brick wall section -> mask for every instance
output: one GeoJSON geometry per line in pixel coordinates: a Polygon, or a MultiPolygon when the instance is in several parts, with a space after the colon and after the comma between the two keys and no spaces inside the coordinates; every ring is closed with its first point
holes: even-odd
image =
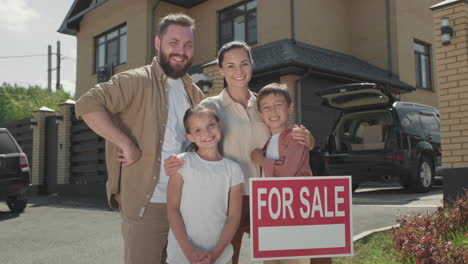
{"type": "Polygon", "coordinates": [[[60,105],[60,114],[63,118],[61,122],[58,125],[57,131],[58,137],[58,142],[57,149],[58,153],[57,158],[57,184],[68,184],[70,177],[70,171],[71,131],[72,110],[75,106],[75,101],[71,100],[68,100],[60,105]]]}
{"type": "Polygon", "coordinates": [[[459,3],[434,10],[434,37],[435,68],[439,91],[439,107],[441,114],[441,130],[442,162],[444,168],[457,168],[468,167],[468,5],[464,1],[459,3]],[[448,17],[450,21],[450,25],[453,29],[454,33],[450,44],[445,46],[441,46],[440,35],[440,17],[448,17]]]}
{"type": "Polygon", "coordinates": [[[218,95],[224,88],[224,79],[222,75],[219,72],[217,64],[213,64],[206,66],[203,68],[203,72],[209,79],[212,83],[212,85],[208,92],[204,94],[207,97],[218,95]]]}
{"type": "Polygon", "coordinates": [[[45,170],[45,165],[46,131],[46,117],[49,116],[55,115],[54,111],[46,107],[42,107],[42,108],[33,112],[33,118],[36,120],[37,124],[33,129],[33,136],[32,157],[33,155],[32,163],[33,161],[31,174],[32,176],[32,185],[40,186],[44,184],[45,170]]]}

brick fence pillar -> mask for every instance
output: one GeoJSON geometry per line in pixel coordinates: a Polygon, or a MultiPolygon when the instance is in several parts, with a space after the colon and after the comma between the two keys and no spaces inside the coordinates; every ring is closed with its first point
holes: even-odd
{"type": "Polygon", "coordinates": [[[439,106],[441,114],[441,136],[442,158],[444,181],[444,199],[447,203],[468,188],[468,1],[464,0],[447,0],[431,7],[434,19],[434,47],[437,83],[439,88],[439,106]],[[453,35],[449,44],[441,45],[441,18],[446,16],[449,20],[449,24],[453,31],[453,35]]]}
{"type": "Polygon", "coordinates": [[[223,76],[219,73],[218,66],[215,60],[202,66],[203,68],[203,72],[208,78],[212,83],[212,85],[208,91],[205,95],[207,97],[218,95],[224,88],[224,80],[223,76]]]}
{"type": "Polygon", "coordinates": [[[46,136],[46,117],[50,116],[55,115],[55,111],[44,106],[39,109],[33,112],[33,118],[36,123],[33,128],[32,157],[32,169],[31,173],[32,179],[32,193],[37,194],[43,191],[44,186],[45,170],[46,165],[45,162],[46,136]]]}
{"type": "Polygon", "coordinates": [[[60,114],[62,117],[61,123],[60,121],[58,125],[57,163],[57,184],[69,184],[70,174],[70,167],[71,135],[72,117],[73,109],[75,105],[75,101],[71,100],[68,100],[61,104],[60,105],[60,114]]]}

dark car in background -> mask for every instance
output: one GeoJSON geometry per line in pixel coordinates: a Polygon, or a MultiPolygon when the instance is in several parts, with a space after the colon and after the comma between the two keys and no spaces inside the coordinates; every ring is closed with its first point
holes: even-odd
{"type": "Polygon", "coordinates": [[[441,165],[440,130],[440,114],[438,110],[430,106],[408,102],[396,102],[393,96],[386,89],[373,83],[358,83],[331,87],[317,92],[323,99],[323,105],[341,110],[341,114],[328,137],[324,158],[326,169],[330,175],[352,175],[353,192],[360,184],[367,181],[382,181],[386,182],[396,179],[405,187],[417,192],[429,192],[434,181],[436,168],[441,165]]]}
{"type": "Polygon", "coordinates": [[[0,128],[0,201],[6,201],[7,204],[10,210],[15,213],[20,213],[26,208],[27,202],[26,194],[30,185],[30,170],[28,160],[26,155],[13,137],[6,128],[0,128]]]}

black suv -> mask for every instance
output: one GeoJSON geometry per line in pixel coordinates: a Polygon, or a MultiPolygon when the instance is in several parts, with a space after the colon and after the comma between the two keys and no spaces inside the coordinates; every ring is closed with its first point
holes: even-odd
{"type": "Polygon", "coordinates": [[[329,175],[352,175],[353,191],[357,189],[360,183],[371,180],[389,181],[397,177],[403,186],[417,192],[428,192],[431,188],[434,178],[436,167],[440,167],[441,163],[440,132],[440,114],[435,108],[425,105],[408,102],[395,102],[394,97],[382,87],[372,83],[357,83],[330,87],[316,93],[323,98],[323,104],[329,107],[341,110],[342,114],[337,120],[331,133],[328,137],[324,161],[329,175]]]}
{"type": "Polygon", "coordinates": [[[27,157],[23,152],[13,137],[6,128],[0,128],[0,200],[5,201],[12,212],[17,213],[23,212],[27,204],[26,193],[30,185],[30,170],[27,157]]]}

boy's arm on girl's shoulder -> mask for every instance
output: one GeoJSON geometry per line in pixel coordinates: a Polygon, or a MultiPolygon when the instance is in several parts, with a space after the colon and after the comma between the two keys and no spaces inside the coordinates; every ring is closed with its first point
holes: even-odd
{"type": "Polygon", "coordinates": [[[212,261],[214,262],[223,252],[232,240],[237,230],[240,223],[241,216],[242,202],[242,183],[230,187],[229,196],[228,215],[219,240],[216,245],[211,252],[212,261]]]}
{"type": "Polygon", "coordinates": [[[200,261],[203,254],[203,252],[199,251],[192,247],[188,239],[183,220],[180,212],[180,208],[182,189],[184,181],[182,175],[178,173],[172,175],[169,179],[168,187],[167,192],[167,214],[170,227],[177,241],[186,257],[189,259],[190,263],[200,261]]]}

